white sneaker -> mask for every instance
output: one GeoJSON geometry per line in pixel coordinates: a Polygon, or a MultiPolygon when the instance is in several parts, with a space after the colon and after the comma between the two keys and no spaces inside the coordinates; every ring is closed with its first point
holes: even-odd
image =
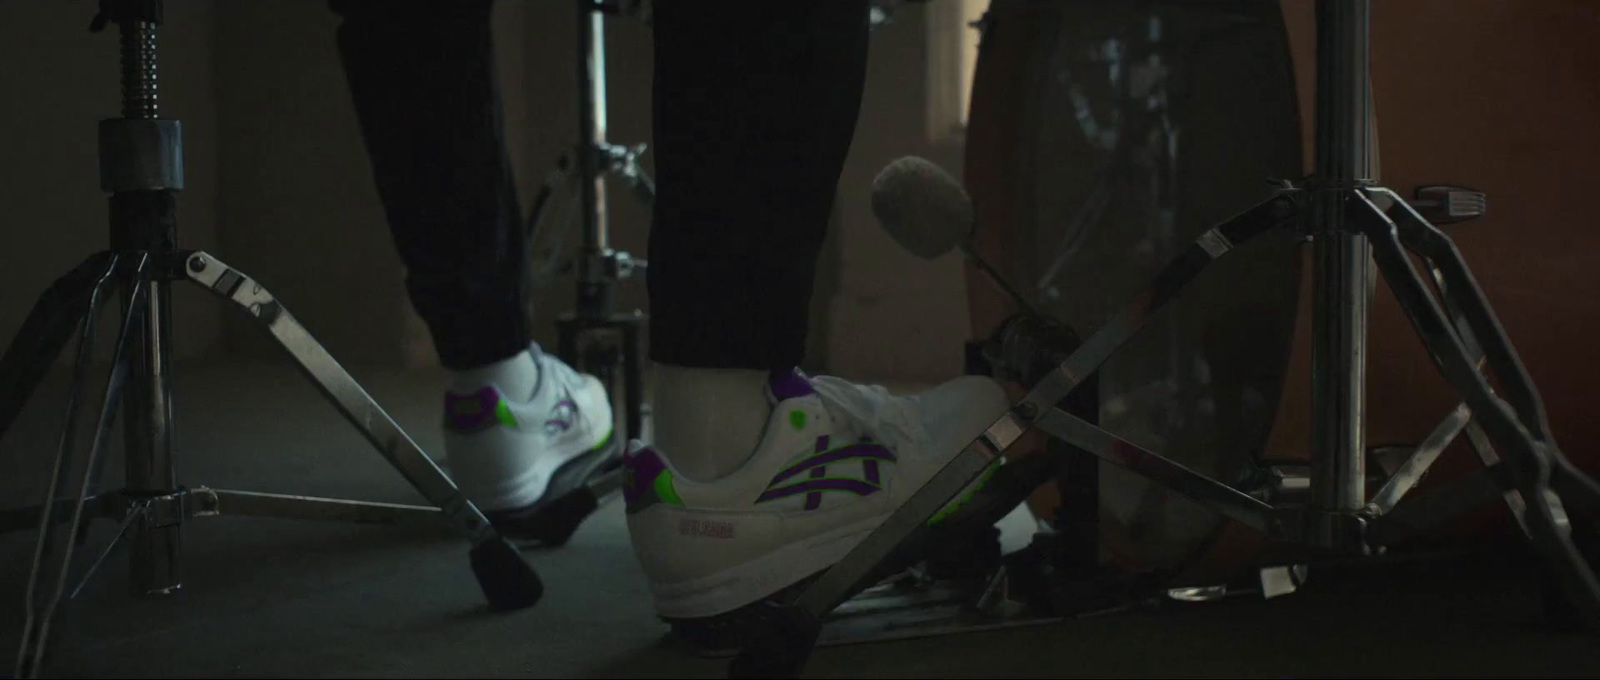
{"type": "Polygon", "coordinates": [[[502,532],[513,538],[533,538],[556,544],[564,541],[593,507],[583,508],[580,515],[573,518],[570,504],[560,503],[565,497],[581,491],[588,480],[615,467],[620,442],[614,441],[612,407],[602,383],[595,377],[579,373],[554,356],[530,348],[539,375],[531,396],[505,395],[492,383],[469,393],[447,392],[445,396],[445,447],[453,480],[502,532]]]}
{"type": "Polygon", "coordinates": [[[965,377],[912,397],[891,396],[883,387],[857,385],[832,377],[807,377],[795,371],[774,374],[766,387],[773,411],[758,447],[741,469],[717,480],[686,480],[660,452],[635,443],[624,459],[627,520],[635,552],[649,580],[659,615],[669,619],[699,619],[726,613],[762,599],[835,564],[1010,406],[1002,387],[985,377],[965,377]]]}

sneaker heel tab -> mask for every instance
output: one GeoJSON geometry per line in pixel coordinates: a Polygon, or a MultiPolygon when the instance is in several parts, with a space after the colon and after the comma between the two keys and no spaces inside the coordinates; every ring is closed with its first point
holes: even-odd
{"type": "Polygon", "coordinates": [[[681,505],[672,484],[673,475],[663,456],[652,447],[640,445],[639,440],[633,440],[623,461],[623,494],[626,514],[633,514],[653,504],[662,503],[681,505]]]}
{"type": "Polygon", "coordinates": [[[806,375],[798,369],[772,371],[767,382],[765,391],[770,403],[774,405],[783,401],[813,395],[815,391],[806,375]]]}
{"type": "Polygon", "coordinates": [[[452,390],[446,391],[444,398],[444,412],[445,428],[456,432],[471,433],[487,429],[493,426],[498,420],[497,408],[503,399],[500,393],[493,385],[486,385],[471,393],[463,393],[452,390]]]}

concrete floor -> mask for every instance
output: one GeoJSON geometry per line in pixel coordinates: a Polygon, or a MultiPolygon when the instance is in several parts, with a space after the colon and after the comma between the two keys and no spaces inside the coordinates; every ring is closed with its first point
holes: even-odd
{"type": "MultiPolygon", "coordinates": [[[[69,603],[58,621],[60,643],[47,674],[58,677],[722,677],[726,662],[693,658],[660,643],[665,629],[653,616],[644,580],[631,554],[619,503],[613,501],[583,526],[568,546],[528,554],[548,588],[540,605],[508,615],[487,613],[467,563],[466,545],[443,530],[339,525],[227,517],[196,520],[186,532],[187,588],[169,601],[146,601],[125,596],[125,559],[114,557],[81,599],[69,603]]],[[[1548,632],[1538,626],[1538,602],[1519,570],[1479,560],[1442,570],[1366,572],[1312,580],[1305,592],[1270,602],[1244,599],[1007,631],[819,650],[807,669],[811,677],[1313,676],[1600,676],[1600,646],[1593,637],[1548,632]]],[[[291,368],[271,365],[182,366],[175,394],[181,484],[412,503],[420,500],[291,368]]],[[[63,381],[57,377],[41,392],[0,446],[0,490],[10,508],[38,501],[61,411],[63,381]]],[[[436,374],[356,371],[357,376],[426,450],[438,451],[436,374]]],[[[20,607],[33,536],[24,533],[0,538],[0,628],[0,657],[8,671],[21,623],[20,607]]],[[[102,546],[113,528],[102,522],[90,543],[102,546]]]]}

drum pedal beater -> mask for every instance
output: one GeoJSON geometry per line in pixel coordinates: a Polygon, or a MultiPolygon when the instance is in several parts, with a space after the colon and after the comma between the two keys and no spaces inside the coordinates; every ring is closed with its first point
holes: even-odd
{"type": "MultiPolygon", "coordinates": [[[[1146,477],[1280,543],[1300,546],[1307,557],[1361,555],[1491,500],[1507,501],[1532,546],[1544,559],[1580,621],[1600,633],[1600,580],[1571,535],[1568,513],[1600,514],[1600,484],[1574,467],[1562,454],[1549,430],[1539,394],[1454,243],[1412,205],[1371,179],[1370,0],[1317,0],[1316,173],[1304,182],[1283,185],[1275,196],[1206,231],[1160,271],[1151,285],[1035,382],[1030,391],[838,563],[809,585],[792,603],[767,609],[764,623],[729,669],[734,677],[791,677],[799,674],[832,611],[869,586],[902,545],[915,545],[929,521],[1027,432],[1036,428],[1076,449],[1146,477]],[[1125,440],[1060,406],[1089,381],[1104,362],[1213,262],[1266,231],[1297,229],[1313,247],[1313,429],[1307,503],[1269,503],[1125,440]],[[1364,433],[1367,300],[1379,270],[1440,372],[1462,402],[1368,499],[1364,433]],[[1448,442],[1464,431],[1485,467],[1472,477],[1413,497],[1406,495],[1448,442]],[[1414,266],[1408,251],[1424,262],[1437,296],[1414,266]],[[1484,366],[1493,371],[1498,389],[1485,377],[1484,366]]],[[[1446,186],[1418,199],[1421,208],[1450,219],[1482,213],[1482,194],[1446,186]]],[[[948,175],[909,172],[933,207],[954,205],[948,175]]],[[[941,251],[955,247],[967,235],[956,225],[941,251]]],[[[1032,365],[1038,356],[1023,356],[1018,364],[1032,365]]]]}

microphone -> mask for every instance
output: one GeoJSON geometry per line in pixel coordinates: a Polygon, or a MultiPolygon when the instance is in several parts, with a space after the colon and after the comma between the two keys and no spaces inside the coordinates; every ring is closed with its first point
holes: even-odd
{"type": "Polygon", "coordinates": [[[871,203],[875,218],[897,243],[917,257],[925,259],[938,258],[953,249],[958,249],[1023,309],[1037,317],[1043,317],[1034,306],[1011,286],[1000,273],[976,253],[972,245],[975,225],[972,201],[959,182],[937,165],[920,157],[908,156],[896,160],[884,168],[873,181],[871,203]]]}

